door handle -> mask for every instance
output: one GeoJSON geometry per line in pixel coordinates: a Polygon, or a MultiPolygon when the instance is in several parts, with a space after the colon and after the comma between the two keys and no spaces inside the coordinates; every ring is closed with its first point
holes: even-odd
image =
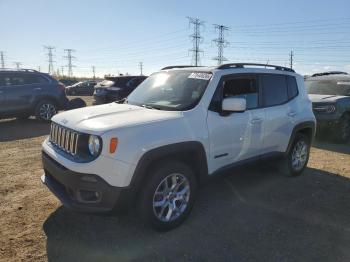
{"type": "Polygon", "coordinates": [[[292,111],[293,112],[289,112],[288,115],[289,117],[293,117],[296,116],[297,113],[292,111]]]}
{"type": "Polygon", "coordinates": [[[261,123],[262,122],[262,118],[255,118],[251,120],[251,123],[254,124],[261,123]]]}
{"type": "Polygon", "coordinates": [[[43,88],[34,88],[34,90],[39,91],[43,90],[41,89],[43,88]]]}

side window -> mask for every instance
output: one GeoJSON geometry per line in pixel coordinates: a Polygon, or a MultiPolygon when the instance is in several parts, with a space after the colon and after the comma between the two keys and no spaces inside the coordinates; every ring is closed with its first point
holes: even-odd
{"type": "Polygon", "coordinates": [[[10,84],[10,77],[8,75],[4,74],[0,74],[0,86],[9,86],[10,84]]]}
{"type": "Polygon", "coordinates": [[[298,95],[298,88],[297,83],[295,77],[291,76],[287,76],[288,93],[289,100],[290,99],[292,99],[298,95]]]}
{"type": "Polygon", "coordinates": [[[282,104],[288,101],[288,97],[287,86],[286,76],[282,75],[276,75],[272,74],[270,75],[262,75],[263,93],[264,102],[264,106],[273,106],[282,104]]]}
{"type": "Polygon", "coordinates": [[[252,77],[239,77],[241,78],[236,78],[228,80],[223,81],[223,98],[232,97],[243,98],[247,99],[246,100],[247,109],[253,109],[258,107],[259,103],[259,98],[258,100],[259,95],[256,78],[252,77]]]}
{"type": "Polygon", "coordinates": [[[28,74],[23,76],[24,82],[26,84],[36,84],[43,83],[47,82],[47,80],[40,76],[31,74],[28,74]]]}
{"type": "Polygon", "coordinates": [[[25,83],[24,79],[22,75],[12,75],[10,78],[10,85],[13,86],[17,85],[21,85],[25,84],[25,83]]]}

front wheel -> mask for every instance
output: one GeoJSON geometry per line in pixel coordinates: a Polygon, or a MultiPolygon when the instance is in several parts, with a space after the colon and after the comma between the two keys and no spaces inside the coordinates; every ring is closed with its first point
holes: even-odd
{"type": "Polygon", "coordinates": [[[301,175],[303,171],[307,165],[309,159],[310,149],[310,139],[305,135],[301,133],[297,133],[295,137],[291,147],[286,157],[281,161],[280,166],[280,172],[288,176],[296,176],[301,175]]]}
{"type": "Polygon", "coordinates": [[[57,109],[55,104],[51,101],[49,100],[45,100],[38,103],[35,109],[35,114],[36,118],[42,121],[48,121],[57,113],[57,109]]]}
{"type": "Polygon", "coordinates": [[[138,202],[138,209],[143,220],[147,223],[152,225],[155,229],[163,231],[172,229],[180,225],[188,216],[192,208],[195,198],[197,183],[193,171],[188,166],[181,162],[167,162],[152,169],[150,176],[140,194],[138,202]]]}

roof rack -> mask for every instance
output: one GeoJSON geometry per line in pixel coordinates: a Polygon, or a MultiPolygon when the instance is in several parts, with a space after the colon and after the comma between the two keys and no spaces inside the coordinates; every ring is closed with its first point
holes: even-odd
{"type": "Polygon", "coordinates": [[[161,70],[165,70],[177,68],[185,68],[194,67],[198,67],[200,66],[186,65],[178,65],[176,66],[168,66],[161,69],[161,70]]]}
{"type": "Polygon", "coordinates": [[[217,69],[223,69],[240,68],[245,68],[245,66],[254,66],[267,68],[272,68],[276,70],[286,71],[291,72],[296,72],[291,68],[274,65],[265,64],[251,63],[227,63],[229,64],[224,64],[217,67],[217,69]]]}
{"type": "Polygon", "coordinates": [[[340,71],[327,71],[329,72],[316,73],[311,76],[312,77],[322,76],[327,75],[334,75],[338,74],[347,75],[348,73],[340,71]]]}
{"type": "Polygon", "coordinates": [[[37,72],[39,71],[33,69],[29,69],[19,68],[21,69],[13,68],[0,68],[0,71],[18,71],[33,72],[37,72]]]}

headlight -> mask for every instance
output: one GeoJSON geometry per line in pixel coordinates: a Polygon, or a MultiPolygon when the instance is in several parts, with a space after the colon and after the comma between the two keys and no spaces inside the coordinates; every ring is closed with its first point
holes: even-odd
{"type": "Polygon", "coordinates": [[[335,105],[315,105],[313,108],[314,111],[322,113],[332,113],[336,111],[336,109],[335,105]]]}
{"type": "Polygon", "coordinates": [[[89,137],[88,144],[89,151],[92,156],[96,156],[100,153],[101,147],[101,142],[99,137],[94,135],[90,135],[89,137]]]}

